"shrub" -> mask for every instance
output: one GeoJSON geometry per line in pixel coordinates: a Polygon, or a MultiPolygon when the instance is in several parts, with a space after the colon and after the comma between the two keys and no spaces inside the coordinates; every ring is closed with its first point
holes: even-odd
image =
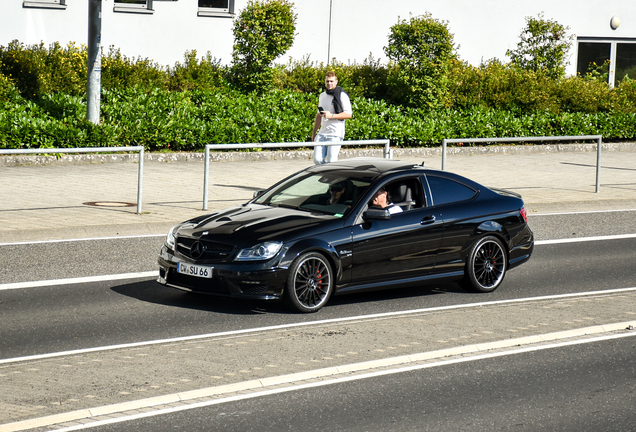
{"type": "MultiPolygon", "coordinates": [[[[22,99],[20,94],[14,84],[9,78],[4,75],[0,73],[0,106],[5,103],[18,103],[22,99]]],[[[1,64],[0,67],[1,70],[1,64]]]]}
{"type": "Polygon", "coordinates": [[[102,89],[117,89],[132,88],[138,86],[144,86],[148,88],[168,88],[169,84],[169,74],[165,68],[149,59],[140,57],[136,58],[130,58],[121,54],[120,50],[110,45],[107,55],[102,55],[101,66],[101,85],[102,89]]]}
{"type": "Polygon", "coordinates": [[[559,110],[558,101],[554,95],[555,81],[541,73],[525,70],[513,65],[506,65],[494,59],[477,67],[455,60],[450,63],[449,74],[449,90],[450,106],[457,109],[464,109],[476,106],[495,109],[505,109],[513,112],[544,111],[556,112],[559,110]]]}
{"type": "Polygon", "coordinates": [[[199,61],[196,56],[197,52],[194,50],[185,53],[183,64],[179,63],[175,64],[174,68],[170,70],[170,90],[178,91],[195,90],[204,90],[227,87],[226,74],[226,69],[221,65],[219,60],[211,56],[209,52],[199,61]]]}
{"type": "Polygon", "coordinates": [[[621,101],[624,108],[622,111],[627,112],[636,112],[636,80],[625,77],[619,84],[614,90],[614,91],[617,96],[621,101]]]}
{"type": "Polygon", "coordinates": [[[378,99],[386,98],[387,90],[386,80],[388,69],[378,60],[370,56],[361,64],[355,63],[346,65],[334,59],[330,66],[323,63],[313,63],[308,56],[299,61],[290,60],[287,64],[276,69],[274,77],[274,86],[279,90],[290,90],[304,93],[317,94],[324,90],[324,81],[326,73],[332,69],[337,75],[339,83],[351,97],[360,97],[378,99]]]}
{"type": "Polygon", "coordinates": [[[22,96],[28,99],[36,98],[40,93],[41,81],[40,76],[43,63],[42,59],[45,49],[43,43],[33,49],[29,50],[21,43],[14,39],[5,49],[4,45],[0,47],[0,60],[2,68],[2,73],[12,81],[22,96]]]}
{"type": "Polygon", "coordinates": [[[70,43],[63,49],[57,42],[50,45],[49,49],[45,58],[44,72],[42,75],[42,80],[41,95],[56,92],[77,96],[85,94],[87,77],[87,51],[85,47],[77,47],[74,43],[70,43]]]}
{"type": "Polygon", "coordinates": [[[604,82],[597,80],[586,80],[579,77],[572,77],[561,80],[554,89],[555,96],[559,99],[559,103],[563,111],[588,113],[607,112],[620,107],[622,105],[617,97],[616,93],[609,87],[606,81],[604,82]]]}
{"type": "Polygon", "coordinates": [[[384,49],[387,56],[393,63],[389,70],[387,79],[391,97],[398,103],[416,107],[422,107],[432,109],[446,105],[447,85],[446,73],[450,60],[456,58],[453,37],[447,27],[447,23],[432,18],[431,13],[420,16],[412,17],[408,20],[399,20],[390,30],[388,45],[384,49]]]}
{"type": "Polygon", "coordinates": [[[62,48],[57,42],[52,44],[47,49],[44,44],[26,46],[15,39],[5,47],[0,45],[0,72],[12,81],[22,96],[28,99],[37,99],[40,95],[55,92],[62,92],[73,95],[79,95],[85,92],[86,84],[86,49],[77,47],[71,42],[66,48],[62,48]]]}
{"type": "Polygon", "coordinates": [[[565,27],[553,20],[544,20],[543,14],[539,14],[538,18],[526,17],[526,27],[522,30],[517,48],[513,50],[507,50],[506,55],[511,58],[512,63],[522,68],[536,72],[542,71],[552,78],[560,78],[564,75],[568,52],[571,48],[573,36],[566,34],[570,27],[565,27]]]}
{"type": "Polygon", "coordinates": [[[232,57],[232,74],[235,84],[247,92],[255,91],[262,91],[271,86],[273,73],[272,68],[273,61],[288,50],[293,42],[297,16],[293,11],[293,4],[286,0],[249,0],[245,9],[241,11],[233,26],[234,42],[232,57]]]}

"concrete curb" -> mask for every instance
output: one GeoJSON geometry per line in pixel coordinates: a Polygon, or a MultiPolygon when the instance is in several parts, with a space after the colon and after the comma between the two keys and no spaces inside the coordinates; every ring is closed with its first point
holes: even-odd
{"type": "MultiPolygon", "coordinates": [[[[579,153],[596,151],[596,144],[571,143],[571,144],[467,146],[452,146],[447,148],[447,156],[463,156],[496,154],[513,155],[542,154],[551,153],[579,153]]],[[[0,167],[27,165],[53,165],[98,164],[131,162],[135,163],[139,161],[137,153],[128,154],[116,153],[114,154],[87,154],[71,155],[65,154],[57,156],[53,155],[18,155],[0,156],[0,167]]],[[[210,162],[228,162],[274,160],[311,160],[313,156],[313,150],[281,150],[277,151],[210,152],[210,162]]],[[[194,153],[145,153],[145,162],[203,162],[205,157],[203,151],[194,153]]],[[[425,148],[393,148],[394,158],[407,157],[421,157],[442,156],[442,147],[427,147],[425,148]]],[[[340,158],[362,157],[366,156],[377,157],[382,157],[382,149],[350,149],[343,147],[340,153],[340,158]]],[[[636,143],[604,143],[601,151],[615,151],[636,152],[636,143]]]]}
{"type": "Polygon", "coordinates": [[[285,375],[242,382],[166,395],[133,401],[80,410],[17,422],[0,425],[0,432],[14,432],[41,427],[87,419],[174,403],[187,403],[200,398],[213,397],[241,391],[255,390],[329,376],[337,375],[431,360],[460,355],[479,353],[491,350],[558,340],[629,329],[634,327],[636,322],[625,322],[593,326],[578,329],[477,344],[456,347],[440,350],[369,361],[325,368],[285,375]]]}

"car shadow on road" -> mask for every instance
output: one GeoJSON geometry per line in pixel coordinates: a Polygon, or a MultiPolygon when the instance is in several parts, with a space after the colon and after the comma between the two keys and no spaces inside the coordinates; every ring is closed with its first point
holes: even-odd
{"type": "MultiPolygon", "coordinates": [[[[245,315],[278,314],[287,315],[296,313],[286,308],[282,301],[251,300],[191,293],[185,292],[158,284],[154,281],[142,281],[115,286],[111,288],[116,293],[145,302],[166,306],[232,315],[245,315]]],[[[332,296],[325,308],[367,304],[388,301],[407,301],[414,298],[421,298],[449,293],[468,293],[457,284],[450,283],[437,285],[427,286],[404,287],[332,296]]]]}
{"type": "Polygon", "coordinates": [[[445,284],[422,286],[399,287],[372,291],[348,293],[332,297],[326,307],[338,305],[361,304],[373,302],[409,300],[417,298],[418,299],[448,293],[456,293],[469,294],[456,283],[443,283],[445,284]]]}
{"type": "Polygon", "coordinates": [[[191,293],[163,286],[152,280],[119,285],[111,288],[113,292],[145,302],[166,306],[234,315],[255,315],[267,313],[272,314],[288,314],[282,302],[251,300],[191,293]]]}

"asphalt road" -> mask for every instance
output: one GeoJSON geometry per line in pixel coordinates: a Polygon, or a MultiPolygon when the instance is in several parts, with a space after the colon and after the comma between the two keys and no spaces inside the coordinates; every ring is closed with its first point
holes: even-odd
{"type": "Polygon", "coordinates": [[[281,393],[119,423],[91,429],[98,432],[133,431],[169,431],[177,429],[191,431],[260,431],[341,431],[395,432],[418,431],[534,431],[611,432],[636,430],[635,401],[636,365],[633,360],[636,337],[619,339],[476,360],[281,393]]]}
{"type": "MultiPolygon", "coordinates": [[[[455,284],[448,284],[337,296],[317,315],[302,315],[290,313],[279,303],[248,301],[193,295],[159,285],[151,278],[38,287],[0,291],[0,359],[91,347],[317,320],[441,306],[628,287],[635,286],[636,238],[614,240],[538,245],[531,260],[522,266],[509,272],[503,286],[494,293],[483,295],[467,293],[455,284]]],[[[14,245],[0,247],[4,283],[155,270],[155,256],[163,237],[14,245]]],[[[569,218],[568,231],[591,233],[628,233],[634,224],[622,212],[563,216],[542,216],[533,226],[538,239],[548,239],[553,231],[564,232],[563,217],[569,218]]]]}
{"type": "MultiPolygon", "coordinates": [[[[467,294],[456,283],[337,296],[317,314],[306,315],[290,313],[279,303],[234,300],[188,294],[159,285],[150,278],[75,283],[0,290],[0,359],[138,342],[374,314],[635,287],[636,237],[561,243],[544,241],[634,233],[633,211],[530,216],[538,243],[531,261],[509,272],[502,287],[492,294],[467,294]]],[[[115,425],[102,430],[164,430],[177,427],[191,430],[401,430],[633,430],[634,378],[634,338],[475,361],[274,395],[115,425]]],[[[374,344],[383,338],[397,340],[417,331],[415,321],[424,321],[423,330],[437,319],[460,337],[495,340],[500,336],[487,336],[489,327],[488,312],[515,331],[514,327],[529,330],[542,312],[562,328],[572,324],[579,327],[607,318],[593,314],[597,306],[585,299],[578,304],[543,304],[534,310],[527,306],[472,309],[472,315],[455,310],[412,320],[410,328],[390,322],[372,324],[378,338],[364,330],[365,320],[347,326],[299,331],[278,337],[290,341],[285,353],[276,351],[275,343],[246,345],[245,352],[228,348],[238,360],[263,357],[263,368],[270,357],[293,356],[302,351],[310,357],[329,346],[330,340],[355,341],[341,350],[367,351],[366,358],[352,356],[348,362],[373,358],[374,344]]],[[[163,236],[134,238],[0,245],[0,284],[156,270],[155,258],[163,236]]],[[[101,357],[79,362],[69,373],[55,376],[55,367],[70,366],[47,361],[32,369],[47,377],[46,387],[31,391],[30,397],[14,395],[0,402],[0,407],[19,407],[21,403],[55,404],[58,388],[60,403],[55,412],[72,409],[74,403],[85,407],[134,399],[136,395],[121,396],[124,386],[149,388],[159,372],[150,373],[145,384],[139,384],[122,369],[112,376],[129,383],[113,383],[107,399],[79,401],[86,387],[108,385],[99,382],[107,379],[106,369],[93,379],[82,364],[99,361],[109,365],[131,357],[113,352],[112,358],[101,357]]],[[[622,296],[615,294],[606,297],[622,315],[608,315],[611,322],[628,321],[633,306],[620,307],[622,296]]],[[[23,369],[9,365],[0,375],[11,379],[7,383],[19,390],[23,369]]],[[[157,371],[169,359],[156,350],[151,353],[157,371]]],[[[197,375],[202,366],[196,362],[178,369],[197,375]]],[[[133,371],[135,361],[124,360],[133,371]]],[[[420,341],[431,339],[425,334],[418,335],[420,341]]],[[[23,384],[38,382],[35,376],[23,384]]]]}
{"type": "Polygon", "coordinates": [[[0,358],[7,358],[84,348],[283,324],[386,312],[520,298],[591,291],[635,286],[636,238],[627,239],[537,246],[531,260],[523,266],[508,272],[503,286],[493,293],[486,295],[468,293],[455,284],[449,284],[336,296],[319,314],[301,315],[288,312],[282,304],[254,301],[243,301],[189,294],[159,285],[154,280],[110,281],[0,291],[0,302],[3,312],[0,316],[0,358]]]}

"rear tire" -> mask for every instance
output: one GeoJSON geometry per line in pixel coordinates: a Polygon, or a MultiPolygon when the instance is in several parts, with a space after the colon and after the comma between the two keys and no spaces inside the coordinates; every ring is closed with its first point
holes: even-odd
{"type": "Polygon", "coordinates": [[[291,266],[287,280],[284,294],[284,298],[286,305],[296,311],[307,313],[317,312],[327,303],[333,291],[334,284],[333,275],[333,271],[327,259],[320,253],[311,252],[302,255],[295,259],[291,266]]]}
{"type": "Polygon", "coordinates": [[[507,259],[505,249],[502,243],[497,237],[491,236],[486,236],[475,243],[469,253],[465,271],[465,276],[461,283],[464,288],[473,292],[486,293],[495,291],[502,283],[507,269],[507,259]]]}

